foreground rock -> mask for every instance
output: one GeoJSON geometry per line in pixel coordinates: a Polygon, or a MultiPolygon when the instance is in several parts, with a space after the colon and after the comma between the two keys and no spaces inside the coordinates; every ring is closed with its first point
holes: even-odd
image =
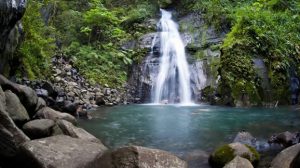
{"type": "Polygon", "coordinates": [[[59,112],[48,107],[45,107],[41,109],[36,113],[35,117],[41,119],[50,119],[55,121],[60,119],[62,120],[66,120],[74,124],[78,123],[77,122],[75,118],[71,115],[67,113],[65,113],[59,112]]]}
{"type": "Polygon", "coordinates": [[[235,138],[233,142],[238,142],[244,144],[251,145],[249,146],[255,147],[256,145],[256,139],[248,132],[242,131],[238,133],[235,138]]]}
{"type": "Polygon", "coordinates": [[[14,157],[17,153],[18,149],[20,145],[21,144],[29,140],[29,138],[18,128],[5,110],[5,95],[1,87],[0,88],[0,156],[3,157],[14,157]]]}
{"type": "Polygon", "coordinates": [[[100,161],[100,158],[107,149],[106,147],[101,145],[97,143],[88,142],[83,140],[69,137],[70,136],[61,135],[59,136],[55,136],[37,140],[29,141],[22,145],[21,150],[25,156],[24,157],[25,165],[32,168],[51,168],[49,167],[58,168],[99,168],[100,161]]]}
{"type": "Polygon", "coordinates": [[[64,134],[70,136],[74,138],[78,138],[84,140],[97,143],[101,143],[102,145],[101,141],[86,131],[84,129],[76,127],[71,123],[65,120],[60,120],[56,122],[58,123],[57,124],[64,134]]]}
{"type": "Polygon", "coordinates": [[[132,168],[187,168],[187,163],[184,161],[173,155],[172,154],[165,151],[143,147],[137,146],[132,146],[130,147],[126,147],[120,148],[114,151],[104,154],[99,165],[99,167],[108,168],[117,168],[121,167],[132,168]]]}
{"type": "Polygon", "coordinates": [[[253,168],[253,167],[250,161],[246,159],[239,156],[236,156],[234,159],[224,166],[224,168],[253,168]]]}
{"type": "Polygon", "coordinates": [[[260,157],[258,153],[253,147],[239,143],[230,143],[232,144],[225,145],[218,148],[212,153],[209,159],[209,161],[212,167],[217,168],[221,168],[226,165],[226,164],[232,160],[237,156],[239,156],[248,159],[253,165],[257,165],[258,161],[259,161],[260,157]]]}
{"type": "Polygon", "coordinates": [[[279,144],[285,147],[288,147],[296,144],[299,143],[299,133],[292,133],[287,131],[285,132],[273,135],[268,141],[270,143],[274,143],[279,144]]]}
{"type": "Polygon", "coordinates": [[[274,159],[271,164],[271,167],[269,168],[297,168],[297,165],[299,168],[299,165],[292,164],[293,162],[296,163],[300,153],[300,144],[299,144],[292,146],[280,152],[274,159]]]}
{"type": "Polygon", "coordinates": [[[22,104],[17,96],[9,90],[7,90],[6,92],[5,90],[6,105],[6,109],[13,121],[18,124],[18,123],[20,124],[24,123],[30,119],[28,114],[25,108],[22,104]]]}
{"type": "Polygon", "coordinates": [[[38,97],[35,91],[29,87],[22,85],[16,84],[10,81],[4,77],[5,76],[0,75],[0,84],[4,90],[10,90],[19,97],[20,100],[26,109],[29,115],[32,116],[34,115],[36,111],[35,110],[37,105],[38,99],[38,97]]]}
{"type": "Polygon", "coordinates": [[[40,119],[36,120],[33,120],[27,123],[23,126],[23,129],[27,136],[28,135],[31,139],[35,139],[42,138],[50,136],[52,132],[52,128],[55,124],[53,120],[45,119],[40,119]]]}

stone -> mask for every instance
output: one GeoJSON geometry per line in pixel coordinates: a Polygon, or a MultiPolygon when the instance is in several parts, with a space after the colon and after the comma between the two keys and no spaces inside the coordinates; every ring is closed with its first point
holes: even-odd
{"type": "Polygon", "coordinates": [[[9,90],[7,90],[6,92],[5,90],[6,106],[6,110],[11,118],[16,124],[20,124],[21,125],[23,124],[30,119],[28,114],[25,108],[22,104],[17,96],[9,90]]]}
{"type": "Polygon", "coordinates": [[[37,105],[38,99],[38,97],[35,91],[29,87],[22,85],[18,85],[18,88],[19,92],[15,94],[17,94],[20,100],[26,109],[30,117],[34,115],[36,111],[35,110],[37,105]]]}
{"type": "Polygon", "coordinates": [[[49,95],[47,90],[43,89],[37,89],[35,90],[37,95],[37,96],[42,97],[48,97],[48,95],[49,95]]]}
{"type": "Polygon", "coordinates": [[[96,97],[96,104],[99,106],[107,104],[106,103],[105,98],[101,96],[102,97],[96,97]]]}
{"type": "Polygon", "coordinates": [[[57,124],[64,134],[72,137],[75,138],[83,139],[84,140],[101,144],[103,143],[98,139],[83,129],[81,128],[76,127],[71,123],[65,120],[59,120],[58,119],[57,124]]]}
{"type": "Polygon", "coordinates": [[[275,157],[271,163],[271,164],[270,168],[295,168],[291,166],[293,161],[296,159],[300,152],[300,144],[297,144],[292,146],[288,148],[287,148],[282,151],[275,157]]]}
{"type": "Polygon", "coordinates": [[[256,166],[257,165],[260,158],[259,154],[258,153],[253,147],[242,144],[237,142],[238,143],[233,143],[225,145],[222,146],[218,148],[210,155],[209,162],[212,167],[220,168],[224,166],[229,162],[235,158],[237,156],[239,156],[248,159],[252,164],[256,166]]]}
{"type": "Polygon", "coordinates": [[[52,128],[55,124],[53,120],[47,119],[36,119],[38,120],[33,120],[28,122],[23,126],[23,130],[27,136],[28,136],[32,139],[35,139],[47,137],[51,135],[52,133],[52,128]]]}
{"type": "Polygon", "coordinates": [[[125,147],[117,149],[113,151],[110,151],[104,154],[99,164],[99,167],[108,168],[122,167],[131,168],[187,168],[187,163],[176,156],[168,152],[156,149],[152,149],[144,147],[138,146],[131,146],[129,147],[125,147]]]}
{"type": "Polygon", "coordinates": [[[34,140],[26,142],[22,145],[21,150],[24,156],[24,162],[23,167],[40,168],[99,168],[100,158],[107,149],[97,143],[89,142],[79,139],[63,135],[59,135],[42,139],[34,140]]]}
{"type": "Polygon", "coordinates": [[[78,103],[73,103],[70,101],[64,101],[63,111],[67,112],[68,113],[73,115],[73,116],[77,115],[76,113],[77,111],[77,107],[78,109],[79,105],[78,103]]]}
{"type": "Polygon", "coordinates": [[[298,143],[299,141],[299,136],[296,134],[294,134],[290,132],[287,131],[285,132],[273,135],[271,137],[268,141],[270,143],[276,143],[281,145],[285,147],[289,147],[290,146],[298,143]]]}
{"type": "Polygon", "coordinates": [[[43,89],[47,90],[50,97],[55,98],[57,95],[58,94],[52,83],[48,82],[50,81],[45,81],[42,86],[42,90],[43,89]]]}
{"type": "Polygon", "coordinates": [[[249,146],[255,147],[256,145],[256,138],[254,138],[249,132],[241,131],[243,132],[239,132],[236,136],[233,142],[238,142],[244,144],[251,145],[249,146]]]}
{"type": "Polygon", "coordinates": [[[38,111],[44,107],[48,106],[47,105],[44,99],[40,97],[38,99],[37,105],[35,111],[38,111]]]}
{"type": "Polygon", "coordinates": [[[235,158],[223,167],[224,168],[253,168],[253,166],[250,161],[246,159],[239,156],[236,156],[235,158]]]}
{"type": "Polygon", "coordinates": [[[61,119],[66,120],[74,124],[78,123],[77,122],[75,118],[71,115],[67,113],[65,113],[59,112],[48,107],[45,107],[41,109],[36,113],[35,117],[39,119],[50,119],[55,121],[61,119]]]}
{"type": "Polygon", "coordinates": [[[55,78],[56,83],[57,82],[61,82],[62,80],[62,78],[58,76],[56,77],[55,78]]]}
{"type": "Polygon", "coordinates": [[[30,140],[15,124],[11,118],[10,118],[8,113],[5,110],[5,95],[1,87],[0,88],[0,156],[3,157],[12,157],[16,156],[20,145],[25,142],[29,140],[30,140]]]}

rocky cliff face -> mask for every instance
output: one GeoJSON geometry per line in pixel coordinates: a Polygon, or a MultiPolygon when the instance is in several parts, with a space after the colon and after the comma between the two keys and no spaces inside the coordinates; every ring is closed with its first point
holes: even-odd
{"type": "Polygon", "coordinates": [[[17,47],[21,38],[23,32],[22,31],[22,26],[19,20],[20,20],[25,12],[26,6],[26,0],[1,0],[0,3],[0,73],[8,73],[9,69],[9,63],[13,58],[13,54],[17,47]]]}

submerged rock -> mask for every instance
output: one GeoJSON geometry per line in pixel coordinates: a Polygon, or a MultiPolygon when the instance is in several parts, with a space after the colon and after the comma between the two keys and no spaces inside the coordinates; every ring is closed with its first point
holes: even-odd
{"type": "Polygon", "coordinates": [[[238,142],[244,144],[251,145],[249,146],[255,147],[256,145],[256,138],[254,138],[249,132],[241,131],[243,132],[239,132],[236,136],[233,142],[238,142]]]}
{"type": "Polygon", "coordinates": [[[55,136],[42,139],[35,140],[29,141],[23,144],[20,151],[24,154],[24,162],[25,162],[23,167],[27,166],[33,168],[51,168],[49,167],[56,168],[99,168],[100,162],[100,158],[107,149],[101,145],[97,143],[89,142],[79,139],[63,135],[58,135],[60,136],[55,136]]]}
{"type": "Polygon", "coordinates": [[[52,128],[54,125],[55,124],[53,120],[45,119],[39,119],[37,120],[33,120],[27,123],[23,126],[23,130],[31,139],[35,139],[42,138],[50,136],[52,132],[52,128]]]}
{"type": "Polygon", "coordinates": [[[224,168],[253,168],[253,167],[250,161],[246,159],[239,156],[236,156],[235,158],[223,167],[224,168]]]}
{"type": "Polygon", "coordinates": [[[270,136],[272,137],[267,141],[270,143],[274,143],[279,144],[285,147],[288,147],[293,145],[299,143],[299,137],[300,139],[299,133],[292,133],[287,131],[285,132],[284,132],[270,136]]]}
{"type": "Polygon", "coordinates": [[[116,150],[105,153],[101,159],[101,161],[99,165],[99,167],[108,168],[117,168],[121,167],[132,168],[187,168],[187,163],[172,154],[165,151],[160,150],[156,149],[152,149],[144,147],[136,146],[129,146],[131,147],[126,147],[120,148],[116,150]]]}
{"type": "Polygon", "coordinates": [[[256,165],[258,162],[260,158],[259,154],[258,153],[253,147],[239,143],[230,143],[232,144],[224,145],[216,149],[211,155],[209,159],[209,161],[212,167],[217,168],[221,168],[226,165],[226,164],[232,160],[237,156],[239,156],[247,159],[254,165],[256,165]]]}

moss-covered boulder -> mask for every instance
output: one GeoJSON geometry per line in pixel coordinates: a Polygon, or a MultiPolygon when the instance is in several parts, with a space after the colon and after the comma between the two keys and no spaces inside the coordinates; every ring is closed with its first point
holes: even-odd
{"type": "Polygon", "coordinates": [[[232,143],[230,144],[224,145],[216,149],[211,155],[209,159],[209,162],[212,167],[216,168],[220,168],[224,167],[227,163],[233,160],[236,156],[240,156],[241,157],[249,160],[253,165],[257,165],[258,162],[260,158],[259,154],[253,147],[239,143],[232,143]]]}

